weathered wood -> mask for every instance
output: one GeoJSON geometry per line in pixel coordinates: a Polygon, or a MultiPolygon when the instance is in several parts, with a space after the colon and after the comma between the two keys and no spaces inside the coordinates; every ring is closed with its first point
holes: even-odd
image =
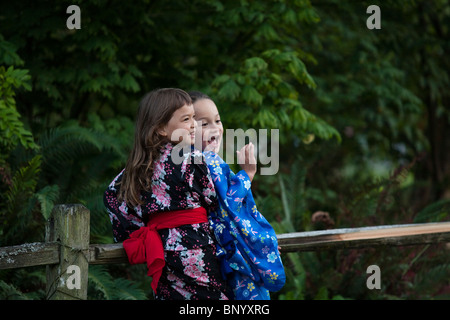
{"type": "Polygon", "coordinates": [[[30,243],[19,245],[0,248],[0,269],[20,268],[34,266],[54,264],[59,263],[59,244],[55,243],[40,243],[30,243]]]}
{"type": "Polygon", "coordinates": [[[46,227],[46,242],[57,242],[60,246],[59,264],[47,266],[47,299],[58,300],[66,300],[87,299],[89,242],[90,232],[90,211],[82,205],[78,204],[72,205],[59,205],[54,208],[50,218],[46,227]]]}
{"type": "MultiPolygon", "coordinates": [[[[4,247],[0,248],[0,270],[5,269],[14,269],[33,266],[59,264],[60,260],[59,243],[53,243],[37,242],[35,243],[30,243],[14,246],[4,247]]],[[[90,245],[87,257],[89,264],[97,265],[102,264],[128,263],[128,259],[121,243],[116,244],[96,244],[90,245]]]]}
{"type": "MultiPolygon", "coordinates": [[[[438,223],[419,224],[403,225],[392,225],[372,227],[356,228],[348,228],[317,231],[280,234],[277,236],[282,252],[305,251],[311,251],[331,249],[360,248],[374,247],[388,245],[394,246],[427,244],[445,242],[450,242],[450,222],[442,222],[438,223]]],[[[90,259],[90,264],[126,263],[128,260],[121,243],[118,244],[100,245],[90,245],[91,254],[90,259]]]]}
{"type": "MultiPolygon", "coordinates": [[[[394,225],[358,228],[348,228],[306,232],[279,234],[278,239],[282,252],[324,250],[328,249],[361,248],[389,245],[415,245],[445,242],[450,242],[450,222],[404,225],[394,225]]],[[[59,264],[59,243],[31,243],[22,245],[0,248],[0,269],[19,268],[40,265],[59,264]]],[[[91,244],[86,255],[89,264],[104,264],[127,263],[128,259],[121,243],[115,244],[91,244]]]]}
{"type": "Polygon", "coordinates": [[[89,264],[105,264],[124,263],[128,263],[128,259],[124,250],[121,242],[116,244],[99,244],[90,246],[90,251],[89,264]]]}
{"type": "Polygon", "coordinates": [[[336,229],[319,231],[303,232],[281,234],[277,236],[283,252],[323,250],[328,249],[358,248],[382,246],[389,245],[393,246],[426,244],[444,242],[450,242],[450,222],[442,222],[438,223],[415,224],[405,225],[394,225],[371,227],[345,229],[336,229]]]}

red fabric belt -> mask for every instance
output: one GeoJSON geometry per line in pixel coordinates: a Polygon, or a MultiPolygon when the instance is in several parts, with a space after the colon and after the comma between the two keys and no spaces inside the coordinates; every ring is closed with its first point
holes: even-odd
{"type": "Polygon", "coordinates": [[[183,225],[187,225],[208,222],[207,213],[205,208],[201,207],[199,208],[157,213],[151,216],[149,221],[146,226],[139,229],[130,234],[130,238],[125,240],[123,246],[126,252],[130,264],[138,264],[147,263],[148,271],[147,275],[152,277],[152,281],[151,286],[155,293],[165,263],[164,256],[164,250],[161,238],[157,230],[178,227],[183,225]]]}

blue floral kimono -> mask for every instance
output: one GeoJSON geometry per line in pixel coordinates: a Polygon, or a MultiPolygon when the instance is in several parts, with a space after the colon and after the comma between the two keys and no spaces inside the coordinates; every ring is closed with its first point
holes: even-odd
{"type": "Polygon", "coordinates": [[[274,230],[257,208],[250,189],[251,182],[247,174],[242,170],[236,174],[232,172],[227,164],[215,153],[208,151],[204,155],[214,183],[219,202],[219,209],[210,213],[210,223],[218,243],[217,253],[221,261],[222,272],[233,292],[236,300],[270,300],[269,291],[278,291],[284,286],[286,278],[281,258],[278,249],[278,242],[274,230]]]}

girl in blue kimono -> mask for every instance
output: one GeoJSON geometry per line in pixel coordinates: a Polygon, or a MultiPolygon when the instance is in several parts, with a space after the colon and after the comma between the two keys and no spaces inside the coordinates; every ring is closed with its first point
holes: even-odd
{"type": "Polygon", "coordinates": [[[256,160],[254,156],[254,146],[250,143],[237,152],[238,162],[243,170],[234,174],[218,154],[223,134],[223,128],[216,105],[207,95],[199,92],[189,92],[193,101],[198,126],[202,131],[202,135],[196,135],[202,138],[202,149],[215,186],[220,208],[210,213],[209,220],[218,244],[217,252],[221,262],[222,272],[233,292],[236,300],[270,300],[269,291],[279,291],[284,285],[286,279],[284,269],[278,248],[278,242],[274,230],[257,208],[250,189],[252,180],[256,172],[256,160]]]}

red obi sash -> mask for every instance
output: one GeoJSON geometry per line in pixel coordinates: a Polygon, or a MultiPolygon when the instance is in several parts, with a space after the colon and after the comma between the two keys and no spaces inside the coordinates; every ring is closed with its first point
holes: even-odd
{"type": "Polygon", "coordinates": [[[126,252],[130,264],[138,264],[147,263],[148,271],[147,275],[152,277],[152,281],[151,286],[155,293],[165,263],[164,256],[164,250],[161,238],[157,230],[178,227],[184,225],[203,223],[208,222],[207,213],[205,208],[201,207],[199,208],[166,212],[162,212],[151,215],[150,219],[146,226],[142,227],[130,234],[130,238],[125,240],[123,246],[126,252]]]}

